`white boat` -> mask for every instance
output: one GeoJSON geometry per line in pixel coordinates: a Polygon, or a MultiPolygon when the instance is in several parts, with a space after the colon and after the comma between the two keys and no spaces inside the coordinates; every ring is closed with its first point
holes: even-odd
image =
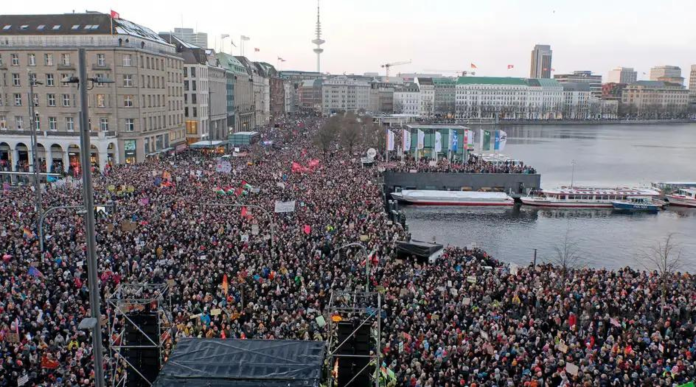
{"type": "Polygon", "coordinates": [[[521,198],[522,204],[543,207],[576,208],[613,208],[612,201],[624,201],[637,196],[658,197],[661,193],[653,189],[620,187],[616,188],[582,187],[561,187],[561,188],[549,190],[543,190],[533,195],[525,196],[521,198]]]}
{"type": "Polygon", "coordinates": [[[667,200],[671,206],[696,207],[696,189],[679,189],[675,194],[666,195],[667,200]]]}
{"type": "Polygon", "coordinates": [[[494,192],[476,192],[427,190],[401,190],[403,191],[391,193],[393,199],[409,204],[416,205],[447,206],[514,206],[514,199],[504,193],[494,192]]]}
{"type": "Polygon", "coordinates": [[[651,188],[657,190],[661,191],[664,195],[670,194],[679,190],[679,189],[692,188],[696,188],[696,182],[688,182],[682,181],[678,182],[673,181],[669,182],[655,182],[651,183],[651,188]]]}

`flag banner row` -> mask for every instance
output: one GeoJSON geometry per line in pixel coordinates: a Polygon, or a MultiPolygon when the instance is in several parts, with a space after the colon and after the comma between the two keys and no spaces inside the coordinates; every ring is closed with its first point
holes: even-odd
{"type": "Polygon", "coordinates": [[[480,129],[480,151],[503,151],[505,148],[507,140],[507,133],[502,130],[495,130],[493,131],[480,129]]]}

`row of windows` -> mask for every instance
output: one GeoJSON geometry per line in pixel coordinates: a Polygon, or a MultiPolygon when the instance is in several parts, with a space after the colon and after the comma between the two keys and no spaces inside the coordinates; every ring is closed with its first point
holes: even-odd
{"type": "MultiPolygon", "coordinates": [[[[62,107],[74,107],[71,101],[75,100],[75,94],[62,94],[60,99],[62,107]]],[[[50,93],[46,95],[47,106],[56,107],[58,98],[56,94],[50,93]]],[[[20,93],[13,93],[13,105],[19,107],[23,106],[23,99],[24,95],[20,93]]],[[[38,107],[40,104],[40,95],[35,93],[33,96],[34,101],[34,106],[38,107]]],[[[0,95],[0,106],[4,105],[3,104],[2,100],[2,95],[0,95]]]]}
{"type": "MultiPolygon", "coordinates": [[[[68,131],[75,131],[75,117],[68,116],[64,119],[62,129],[68,131]]],[[[57,131],[59,129],[58,124],[58,117],[47,117],[47,125],[46,129],[53,131],[57,131]]],[[[99,131],[109,131],[109,121],[108,117],[99,117],[99,131]]],[[[15,129],[20,130],[24,130],[24,116],[14,116],[15,129]]],[[[127,131],[134,131],[134,119],[125,119],[124,123],[125,123],[124,129],[127,131]]],[[[0,129],[7,130],[9,126],[8,121],[6,116],[0,116],[0,129]]],[[[34,120],[36,130],[42,130],[42,122],[40,114],[36,114],[34,120]]],[[[92,121],[90,118],[89,124],[91,128],[92,121]]]]}
{"type": "MultiPolygon", "coordinates": [[[[140,67],[146,69],[165,70],[165,59],[148,56],[140,55],[140,67]]],[[[129,54],[121,54],[121,65],[124,67],[131,67],[135,65],[133,55],[129,54]]],[[[29,52],[26,56],[26,66],[32,67],[38,65],[38,61],[37,54],[29,52]]],[[[60,53],[60,65],[69,66],[73,64],[71,53],[60,53]]],[[[97,66],[102,67],[107,67],[106,54],[102,53],[97,53],[94,58],[97,66]]],[[[51,66],[55,65],[53,53],[43,53],[43,62],[44,66],[51,66]]],[[[182,69],[182,61],[166,58],[168,68],[182,69]]],[[[21,66],[20,54],[16,53],[10,53],[10,62],[11,66],[21,66]]],[[[3,57],[0,53],[0,66],[3,66],[3,57]]]]}

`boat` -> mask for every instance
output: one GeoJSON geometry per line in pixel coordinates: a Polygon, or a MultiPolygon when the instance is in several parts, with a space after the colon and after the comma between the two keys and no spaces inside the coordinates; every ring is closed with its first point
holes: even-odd
{"type": "Polygon", "coordinates": [[[625,212],[646,212],[655,213],[664,208],[665,204],[664,202],[660,202],[649,196],[633,196],[635,197],[630,197],[626,200],[620,200],[612,201],[612,205],[615,210],[625,212]]]}
{"type": "Polygon", "coordinates": [[[678,191],[679,189],[692,188],[696,188],[696,182],[687,182],[683,181],[679,182],[672,181],[670,182],[655,182],[651,183],[651,188],[659,191],[666,195],[678,191]]]}
{"type": "Polygon", "coordinates": [[[514,199],[504,193],[496,192],[476,192],[454,191],[424,190],[403,190],[391,194],[394,199],[400,202],[413,205],[450,206],[514,206],[514,199]]]}
{"type": "Polygon", "coordinates": [[[675,206],[692,207],[696,208],[696,188],[686,188],[677,190],[677,192],[672,194],[666,195],[666,198],[671,206],[675,206]]]}
{"type": "Polygon", "coordinates": [[[660,192],[651,189],[622,187],[612,188],[590,187],[564,187],[556,189],[548,190],[542,190],[520,198],[521,202],[526,205],[545,207],[570,208],[613,208],[612,201],[618,201],[627,200],[633,197],[641,196],[654,198],[660,196],[660,192]]]}

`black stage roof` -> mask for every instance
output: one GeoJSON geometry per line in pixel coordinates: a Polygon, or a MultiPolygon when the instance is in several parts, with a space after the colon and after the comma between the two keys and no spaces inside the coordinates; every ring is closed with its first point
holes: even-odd
{"type": "Polygon", "coordinates": [[[214,339],[182,338],[179,342],[153,385],[155,387],[175,386],[198,387],[214,387],[233,386],[248,387],[267,386],[272,387],[319,386],[325,353],[325,343],[317,341],[257,340],[214,339]]]}

